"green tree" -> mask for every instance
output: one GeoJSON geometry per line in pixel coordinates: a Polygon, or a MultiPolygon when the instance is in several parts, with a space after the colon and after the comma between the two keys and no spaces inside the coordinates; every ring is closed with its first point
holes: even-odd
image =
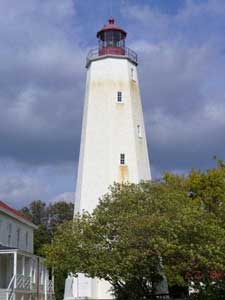
{"type": "Polygon", "coordinates": [[[47,219],[47,215],[46,204],[40,200],[37,200],[30,203],[29,207],[23,207],[21,210],[21,212],[31,220],[35,225],[46,224],[47,219]]]}
{"type": "MultiPolygon", "coordinates": [[[[191,170],[187,176],[178,176],[168,173],[164,174],[164,178],[167,183],[177,189],[186,190],[193,202],[197,204],[201,209],[205,216],[211,220],[214,219],[216,224],[214,233],[216,238],[215,247],[214,251],[216,251],[216,245],[219,244],[219,251],[216,253],[221,256],[218,252],[224,251],[224,237],[220,236],[219,231],[222,232],[225,228],[225,166],[224,162],[220,160],[216,160],[216,167],[204,171],[196,170],[191,170]]],[[[221,271],[216,272],[217,268],[219,270],[223,269],[225,263],[222,257],[219,265],[218,265],[213,268],[205,268],[200,272],[196,271],[189,274],[195,287],[200,290],[199,299],[223,299],[225,291],[225,274],[221,271]]],[[[210,260],[211,255],[215,255],[212,253],[208,253],[208,260],[210,260]]],[[[208,229],[206,226],[205,231],[208,235],[208,229]]],[[[208,248],[206,244],[203,250],[208,248]]]]}
{"type": "Polygon", "coordinates": [[[74,206],[72,203],[68,203],[63,201],[60,201],[49,205],[47,209],[48,221],[48,228],[51,232],[55,232],[54,231],[59,224],[61,224],[66,221],[74,219],[73,218],[74,210],[74,206]]]}
{"type": "MultiPolygon", "coordinates": [[[[110,192],[104,196],[92,214],[77,215],[74,221],[66,223],[59,227],[53,241],[52,245],[45,247],[48,263],[63,271],[76,273],[81,272],[91,277],[98,277],[109,281],[112,285],[114,293],[118,299],[151,299],[156,292],[158,283],[163,273],[167,276],[170,285],[188,286],[192,280],[199,289],[201,281],[205,284],[199,295],[207,290],[212,281],[212,273],[223,274],[225,270],[225,251],[224,204],[224,165],[221,161],[215,168],[202,172],[193,170],[186,176],[178,176],[166,173],[162,182],[143,182],[137,185],[133,184],[115,185],[111,188],[110,192]]],[[[220,281],[213,278],[214,282],[220,281]]]]}

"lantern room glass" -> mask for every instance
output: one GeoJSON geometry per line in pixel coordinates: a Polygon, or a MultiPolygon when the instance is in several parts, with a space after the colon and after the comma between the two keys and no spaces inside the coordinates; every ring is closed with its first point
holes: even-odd
{"type": "Polygon", "coordinates": [[[120,31],[114,30],[107,30],[109,31],[104,31],[100,33],[99,38],[99,50],[101,50],[103,48],[118,48],[125,49],[125,34],[120,31]]]}

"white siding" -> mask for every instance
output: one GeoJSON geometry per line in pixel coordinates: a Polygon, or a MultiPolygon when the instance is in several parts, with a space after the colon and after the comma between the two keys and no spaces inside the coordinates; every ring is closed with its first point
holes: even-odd
{"type": "Polygon", "coordinates": [[[18,248],[25,251],[32,253],[33,253],[33,228],[8,215],[0,211],[0,244],[6,246],[18,248]],[[19,245],[17,245],[17,231],[20,230],[20,236],[19,245]],[[26,233],[28,236],[28,244],[26,244],[26,233]],[[10,227],[11,229],[11,234],[9,231],[10,227]],[[11,237],[8,236],[11,235],[11,237]]]}

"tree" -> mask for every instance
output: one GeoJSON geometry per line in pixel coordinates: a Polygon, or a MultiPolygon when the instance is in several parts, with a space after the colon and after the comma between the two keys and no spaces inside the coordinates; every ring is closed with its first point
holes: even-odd
{"type": "MultiPolygon", "coordinates": [[[[99,205],[92,214],[77,215],[73,221],[60,226],[54,237],[52,245],[45,247],[48,263],[63,271],[77,273],[82,272],[91,277],[98,277],[109,281],[112,285],[114,293],[118,299],[151,299],[156,292],[157,284],[161,279],[163,273],[167,276],[170,285],[188,286],[192,280],[199,289],[199,282],[204,283],[204,291],[212,282],[212,273],[224,274],[225,268],[225,254],[224,250],[225,242],[224,213],[224,164],[220,161],[216,168],[203,172],[193,170],[186,176],[177,176],[167,173],[161,182],[143,182],[137,185],[133,184],[115,184],[101,200],[99,205]]],[[[213,282],[220,282],[213,277],[213,282]]]]}
{"type": "Polygon", "coordinates": [[[69,203],[62,201],[60,201],[53,204],[49,204],[48,209],[47,207],[48,223],[48,228],[51,232],[55,232],[54,231],[58,225],[68,220],[72,220],[73,218],[74,211],[74,207],[73,203],[69,203]]]}
{"type": "MultiPolygon", "coordinates": [[[[219,231],[222,232],[225,227],[225,166],[224,162],[220,160],[216,160],[216,167],[207,170],[203,172],[199,170],[191,170],[188,176],[178,176],[167,173],[163,176],[167,183],[175,188],[186,190],[193,202],[198,203],[205,215],[210,219],[216,220],[217,225],[214,233],[216,238],[215,247],[219,242],[219,251],[224,252],[224,237],[220,236],[219,231]]],[[[214,269],[206,268],[200,271],[192,272],[189,275],[195,288],[199,289],[199,299],[223,299],[225,291],[225,275],[223,271],[216,272],[217,268],[219,270],[224,268],[224,261],[223,257],[218,265],[214,269]]],[[[210,258],[213,253],[208,253],[208,261],[210,258]]],[[[206,245],[204,249],[208,250],[206,245]]],[[[206,229],[206,235],[207,233],[207,227],[206,229]]]]}
{"type": "Polygon", "coordinates": [[[26,216],[36,225],[45,224],[47,219],[47,217],[46,204],[40,200],[37,200],[30,203],[29,207],[23,207],[21,210],[22,213],[26,216]]]}
{"type": "Polygon", "coordinates": [[[99,205],[92,214],[85,213],[81,216],[77,215],[73,222],[67,223],[58,228],[52,245],[45,248],[49,263],[62,271],[75,273],[82,272],[92,277],[98,277],[107,280],[112,284],[114,292],[118,299],[141,299],[150,298],[156,291],[156,287],[163,272],[167,276],[170,285],[188,286],[191,280],[200,291],[199,297],[203,294],[203,300],[208,290],[222,289],[224,285],[225,258],[224,253],[225,240],[224,215],[225,168],[223,162],[218,161],[216,167],[204,172],[193,170],[186,176],[179,176],[166,173],[162,182],[143,182],[137,185],[132,184],[114,185],[108,194],[102,198],[99,205]]]}

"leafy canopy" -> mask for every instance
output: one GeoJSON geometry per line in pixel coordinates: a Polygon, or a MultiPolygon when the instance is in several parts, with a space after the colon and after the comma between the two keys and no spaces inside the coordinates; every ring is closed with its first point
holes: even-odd
{"type": "Polygon", "coordinates": [[[187,176],[178,176],[166,172],[162,181],[154,182],[142,182],[138,184],[116,184],[110,188],[110,192],[102,197],[98,206],[92,214],[86,213],[76,216],[74,220],[60,226],[54,237],[53,244],[44,248],[49,264],[63,271],[76,273],[81,272],[93,277],[103,278],[111,283],[117,296],[132,286],[134,292],[130,299],[143,299],[155,293],[159,281],[164,273],[170,284],[187,285],[191,280],[197,284],[201,282],[209,283],[212,272],[219,274],[225,273],[225,230],[224,226],[225,192],[225,165],[219,161],[216,167],[205,172],[192,170],[187,176]]]}

